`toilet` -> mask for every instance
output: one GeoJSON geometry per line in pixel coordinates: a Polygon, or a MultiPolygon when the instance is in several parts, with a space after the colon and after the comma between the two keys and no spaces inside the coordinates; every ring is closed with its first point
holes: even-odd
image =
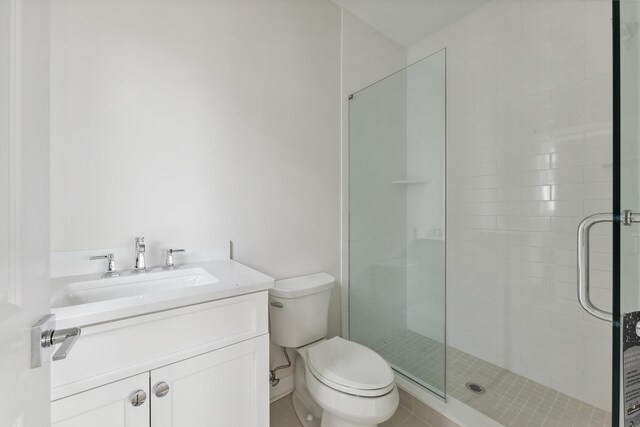
{"type": "Polygon", "coordinates": [[[272,341],[280,346],[294,349],[298,356],[295,361],[293,403],[298,418],[305,427],[374,427],[390,418],[397,408],[399,399],[393,371],[387,362],[372,350],[360,344],[337,337],[326,340],[329,303],[335,279],[325,272],[306,276],[276,281],[275,287],[269,290],[269,309],[272,341]]]}

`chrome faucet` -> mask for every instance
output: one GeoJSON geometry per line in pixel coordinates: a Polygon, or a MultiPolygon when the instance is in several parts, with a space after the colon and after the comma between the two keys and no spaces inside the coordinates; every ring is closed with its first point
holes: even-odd
{"type": "Polygon", "coordinates": [[[134,267],[131,272],[136,273],[147,272],[145,254],[145,248],[144,237],[137,237],[135,240],[135,258],[134,267]]]}

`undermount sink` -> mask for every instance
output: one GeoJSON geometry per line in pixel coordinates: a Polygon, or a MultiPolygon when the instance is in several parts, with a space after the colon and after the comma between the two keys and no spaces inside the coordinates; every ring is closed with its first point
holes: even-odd
{"type": "Polygon", "coordinates": [[[145,273],[129,274],[118,277],[89,280],[67,284],[60,293],[53,298],[51,308],[57,308],[66,307],[130,297],[142,297],[146,295],[178,290],[183,290],[218,283],[218,279],[202,268],[189,268],[169,271],[158,271],[145,273]]]}

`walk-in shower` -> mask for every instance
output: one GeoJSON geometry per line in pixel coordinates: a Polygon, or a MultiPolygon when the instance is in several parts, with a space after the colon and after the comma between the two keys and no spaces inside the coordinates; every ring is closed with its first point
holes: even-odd
{"type": "MultiPolygon", "coordinates": [[[[576,227],[585,216],[612,210],[614,160],[611,2],[603,0],[494,0],[407,49],[407,62],[410,66],[353,94],[349,102],[349,198],[349,337],[378,351],[398,373],[438,396],[461,402],[505,426],[611,426],[612,326],[583,312],[576,297],[576,227]]],[[[599,308],[612,311],[612,225],[595,225],[591,235],[591,297],[599,308]]],[[[636,245],[632,261],[637,263],[637,234],[626,239],[636,245]]]]}

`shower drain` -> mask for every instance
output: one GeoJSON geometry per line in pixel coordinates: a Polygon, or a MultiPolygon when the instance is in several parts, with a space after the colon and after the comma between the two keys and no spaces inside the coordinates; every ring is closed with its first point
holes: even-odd
{"type": "Polygon", "coordinates": [[[474,382],[467,382],[465,385],[466,388],[476,394],[482,394],[486,391],[484,387],[474,382]]]}

